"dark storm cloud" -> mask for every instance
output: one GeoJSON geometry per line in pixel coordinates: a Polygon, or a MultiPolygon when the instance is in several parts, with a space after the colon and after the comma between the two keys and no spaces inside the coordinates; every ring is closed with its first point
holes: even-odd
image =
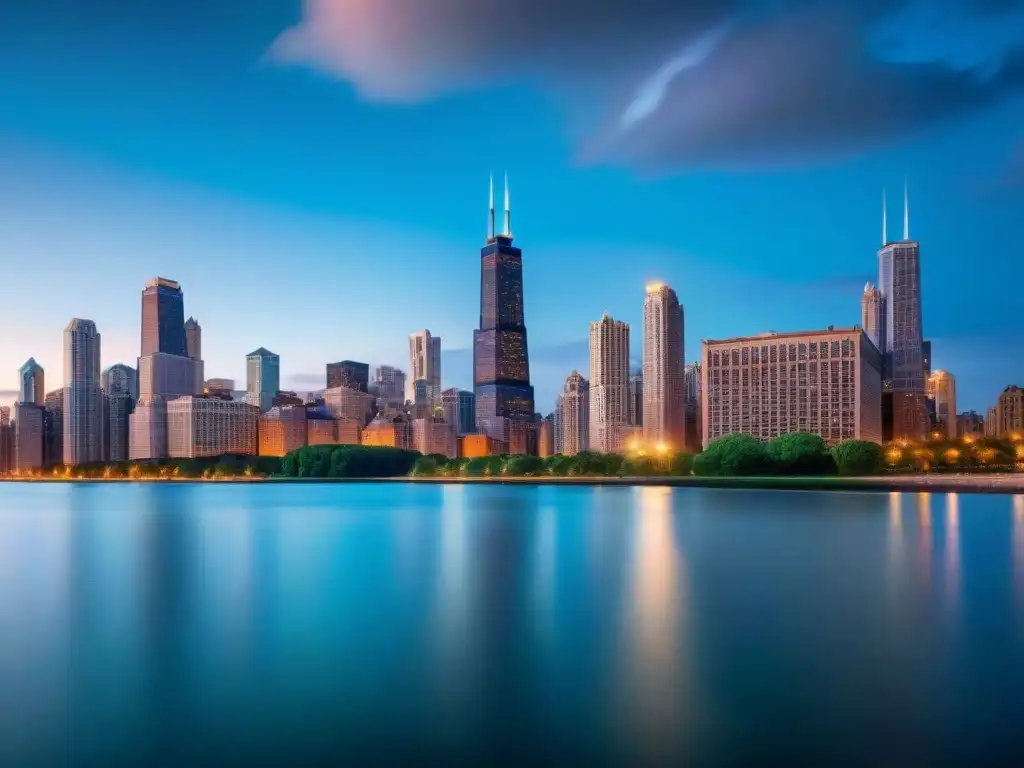
{"type": "MultiPolygon", "coordinates": [[[[678,0],[432,0],[306,0],[301,22],[278,37],[269,54],[278,62],[318,67],[353,83],[365,99],[414,101],[451,91],[525,79],[552,93],[571,116],[604,114],[581,143],[581,158],[594,162],[614,161],[652,168],[796,163],[816,155],[842,153],[894,139],[935,123],[987,108],[1024,85],[1024,58],[1015,57],[981,74],[933,53],[920,61],[907,60],[906,50],[913,51],[915,30],[896,25],[901,61],[881,60],[873,37],[879,24],[916,4],[910,0],[698,0],[689,3],[678,0]]],[[[1017,0],[959,3],[959,12],[977,16],[1010,13],[1024,5],[1017,0]]]]}

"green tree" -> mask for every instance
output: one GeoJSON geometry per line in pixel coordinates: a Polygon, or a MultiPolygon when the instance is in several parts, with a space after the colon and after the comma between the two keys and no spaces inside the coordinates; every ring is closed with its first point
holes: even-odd
{"type": "Polygon", "coordinates": [[[685,451],[678,451],[672,456],[669,468],[669,474],[673,476],[687,476],[692,475],[694,459],[694,455],[685,451]]]}
{"type": "Polygon", "coordinates": [[[847,440],[833,447],[831,453],[839,474],[845,476],[860,476],[877,474],[882,471],[885,465],[885,458],[882,447],[876,443],[864,440],[847,440]]]}
{"type": "Polygon", "coordinates": [[[484,476],[489,465],[489,457],[474,457],[467,462],[462,468],[462,475],[469,477],[480,477],[484,476]]]}
{"type": "Polygon", "coordinates": [[[796,432],[781,435],[770,441],[765,447],[766,454],[772,463],[774,472],[786,475],[820,475],[835,474],[836,470],[835,462],[823,438],[815,434],[796,432]]]}
{"type": "Polygon", "coordinates": [[[700,454],[695,457],[693,465],[693,473],[700,476],[745,476],[770,474],[772,462],[768,459],[764,446],[752,436],[743,434],[733,434],[716,439],[700,454]]]}
{"type": "Polygon", "coordinates": [[[544,467],[544,461],[538,457],[521,455],[509,456],[504,463],[503,474],[509,476],[525,476],[539,474],[544,467]]]}
{"type": "Polygon", "coordinates": [[[436,457],[432,455],[425,455],[419,457],[413,466],[411,473],[414,476],[427,477],[439,474],[439,466],[436,457]]]}

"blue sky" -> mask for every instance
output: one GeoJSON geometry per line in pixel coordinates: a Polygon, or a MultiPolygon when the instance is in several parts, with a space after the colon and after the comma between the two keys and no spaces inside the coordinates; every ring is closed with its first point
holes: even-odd
{"type": "Polygon", "coordinates": [[[73,315],[95,320],[103,337],[103,363],[134,362],[139,347],[140,291],[154,274],[178,279],[186,292],[186,311],[202,322],[207,375],[243,378],[245,354],[261,345],[281,354],[283,385],[302,390],[322,385],[326,362],[347,358],[407,366],[407,335],[424,326],[443,338],[445,386],[471,387],[470,346],[478,314],[479,249],[485,234],[488,173],[510,172],[516,241],[524,250],[527,321],[538,407],[547,412],[571,368],[586,372],[588,323],[606,311],[631,324],[638,358],[644,282],[658,277],[675,287],[685,307],[687,357],[699,357],[699,339],[856,323],[862,284],[875,278],[882,188],[889,189],[890,221],[899,224],[902,180],[910,180],[911,234],[922,242],[925,335],[933,340],[935,364],[957,375],[960,409],[986,409],[1005,385],[1024,381],[1024,341],[1018,325],[1023,266],[1019,219],[1024,206],[1024,56],[1024,4],[1012,0],[697,2],[574,0],[286,1],[186,0],[176,2],[39,0],[0,5],[0,257],[6,279],[0,321],[0,402],[10,401],[18,367],[32,355],[46,368],[48,389],[61,384],[61,331],[73,315]]]}

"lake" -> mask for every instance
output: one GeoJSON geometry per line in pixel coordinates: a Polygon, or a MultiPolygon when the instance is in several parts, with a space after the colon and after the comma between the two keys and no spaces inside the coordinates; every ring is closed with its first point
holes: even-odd
{"type": "Polygon", "coordinates": [[[656,488],[395,484],[0,484],[0,764],[21,766],[234,763],[254,765],[439,763],[628,765],[789,763],[893,765],[975,763],[1024,751],[1024,496],[786,492],[656,488]]]}

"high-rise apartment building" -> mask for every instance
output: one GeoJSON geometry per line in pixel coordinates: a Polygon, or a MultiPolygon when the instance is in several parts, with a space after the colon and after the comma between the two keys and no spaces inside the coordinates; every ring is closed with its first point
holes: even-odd
{"type": "Polygon", "coordinates": [[[191,315],[184,323],[184,327],[186,342],[186,356],[193,360],[202,361],[202,329],[200,325],[191,315]]]}
{"type": "Polygon", "coordinates": [[[107,395],[122,394],[129,394],[133,400],[138,400],[139,390],[139,375],[136,369],[124,364],[116,364],[104,370],[102,374],[102,388],[107,395]]]}
{"type": "Polygon", "coordinates": [[[664,445],[673,449],[685,448],[685,421],[683,383],[684,331],[683,309],[674,290],[663,283],[655,283],[647,287],[644,309],[643,352],[643,417],[644,439],[651,444],[664,445]]]}
{"type": "Polygon", "coordinates": [[[258,408],[260,412],[265,412],[271,408],[274,396],[280,391],[280,357],[262,347],[246,355],[246,371],[247,375],[246,396],[246,402],[258,408]]]}
{"type": "Polygon", "coordinates": [[[450,388],[443,391],[441,398],[446,421],[455,426],[459,436],[474,432],[476,427],[475,406],[475,397],[473,393],[455,388],[450,388]]]}
{"type": "Polygon", "coordinates": [[[474,331],[474,392],[476,399],[477,430],[506,443],[508,419],[532,422],[534,414],[534,390],[530,383],[529,359],[524,307],[522,250],[513,245],[508,185],[506,180],[504,225],[501,233],[496,233],[493,184],[491,190],[488,239],[481,251],[480,311],[479,328],[474,331]]]}
{"type": "MultiPolygon", "coordinates": [[[[885,243],[878,253],[879,265],[879,289],[884,300],[884,318],[885,342],[881,351],[884,356],[884,380],[892,398],[892,439],[922,439],[927,432],[928,423],[925,394],[921,297],[920,244],[910,239],[907,194],[904,190],[904,223],[903,240],[885,243]]],[[[883,217],[883,240],[887,239],[883,217]]]]}
{"type": "MultiPolygon", "coordinates": [[[[424,382],[428,406],[434,406],[440,404],[441,382],[441,337],[432,336],[428,329],[411,334],[409,338],[410,358],[410,371],[409,382],[410,392],[414,383],[420,381],[424,382]]],[[[414,400],[411,394],[406,399],[414,400]]]]}
{"type": "Polygon", "coordinates": [[[183,294],[180,284],[175,281],[157,277],[148,282],[142,293],[142,310],[141,357],[162,353],[187,357],[183,294]]]}
{"type": "Polygon", "coordinates": [[[246,403],[199,396],[183,396],[166,403],[168,432],[168,455],[172,458],[190,458],[211,457],[229,454],[257,455],[257,422],[259,415],[258,409],[246,403]]]}
{"type": "Polygon", "coordinates": [[[371,390],[381,404],[385,406],[401,407],[407,399],[406,390],[406,374],[401,370],[391,366],[383,365],[375,368],[371,390]]]}
{"type": "Polygon", "coordinates": [[[553,414],[553,431],[554,451],[556,455],[563,454],[563,395],[559,394],[556,398],[555,408],[553,414]]]}
{"type": "Polygon", "coordinates": [[[21,474],[39,470],[44,467],[44,407],[33,402],[19,402],[14,407],[14,457],[12,469],[21,474]]]}
{"type": "Polygon", "coordinates": [[[106,441],[108,448],[108,461],[113,462],[123,462],[130,459],[131,417],[134,411],[136,401],[129,392],[117,392],[110,394],[105,392],[106,428],[106,441]]]}
{"type": "Polygon", "coordinates": [[[816,433],[831,444],[854,438],[881,442],[882,361],[880,354],[861,329],[856,327],[813,332],[773,334],[703,342],[703,383],[702,412],[704,445],[724,435],[743,433],[765,441],[790,432],[816,433]]]}
{"type": "Polygon", "coordinates": [[[630,330],[628,324],[615,320],[606,312],[599,321],[590,323],[590,340],[589,421],[588,430],[590,450],[605,453],[619,452],[622,448],[622,441],[625,430],[629,424],[629,388],[630,330]]]}
{"type": "Polygon", "coordinates": [[[41,407],[44,402],[45,393],[44,386],[44,369],[31,357],[19,370],[19,403],[36,405],[41,407]]]}
{"type": "Polygon", "coordinates": [[[992,434],[996,436],[1004,436],[1014,433],[1024,433],[1024,390],[1014,384],[1006,388],[1000,395],[995,410],[995,416],[992,434]]]}
{"type": "Polygon", "coordinates": [[[934,403],[937,427],[942,436],[952,439],[957,436],[956,385],[955,377],[950,373],[940,370],[931,374],[926,381],[926,394],[934,403]]]}
{"type": "Polygon", "coordinates": [[[64,465],[74,466],[105,461],[104,430],[104,408],[101,386],[100,351],[100,335],[93,320],[72,319],[64,331],[64,380],[63,443],[64,465]]]}
{"type": "Polygon", "coordinates": [[[63,437],[64,389],[60,388],[46,394],[44,401],[44,467],[50,467],[63,463],[63,437]]]}
{"type": "Polygon", "coordinates": [[[559,451],[562,455],[571,456],[589,450],[588,428],[589,424],[589,386],[587,381],[578,371],[574,370],[567,378],[559,401],[560,421],[560,436],[561,442],[559,451]]]}
{"type": "Polygon", "coordinates": [[[328,364],[326,370],[327,388],[332,389],[340,387],[345,387],[363,392],[369,392],[369,364],[348,360],[344,360],[339,362],[328,364]]]}
{"type": "Polygon", "coordinates": [[[886,335],[886,317],[885,298],[877,287],[870,282],[865,285],[861,305],[861,323],[865,333],[879,351],[884,350],[886,335]]]}

